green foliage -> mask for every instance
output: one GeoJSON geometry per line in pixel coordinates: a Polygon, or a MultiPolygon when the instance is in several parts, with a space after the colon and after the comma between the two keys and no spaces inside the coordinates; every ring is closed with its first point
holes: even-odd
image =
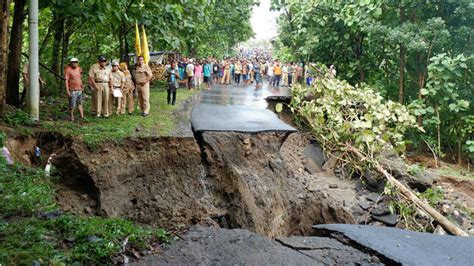
{"type": "Polygon", "coordinates": [[[94,263],[110,263],[114,255],[127,252],[132,249],[140,250],[148,248],[148,244],[170,240],[169,236],[164,230],[140,227],[127,220],[112,218],[107,219],[95,217],[79,217],[68,215],[62,215],[56,218],[48,219],[30,218],[10,223],[0,223],[0,234],[2,238],[0,245],[0,262],[11,264],[29,264],[36,260],[44,264],[73,263],[89,264],[94,263]],[[125,250],[121,247],[128,237],[128,243],[125,250]]]}
{"type": "Polygon", "coordinates": [[[467,141],[466,142],[465,147],[468,153],[471,158],[474,158],[474,140],[469,140],[467,141]]]}
{"type": "Polygon", "coordinates": [[[413,202],[407,201],[391,183],[387,182],[383,192],[391,199],[388,204],[389,209],[391,213],[395,213],[399,215],[399,223],[403,225],[405,229],[406,228],[412,230],[424,232],[428,231],[432,231],[433,228],[428,224],[423,225],[417,222],[417,208],[413,202]]]}
{"type": "Polygon", "coordinates": [[[47,65],[54,65],[55,59],[59,54],[60,62],[67,64],[67,59],[72,56],[79,57],[82,65],[87,66],[95,62],[98,54],[105,54],[110,58],[119,59],[125,53],[134,52],[135,33],[134,28],[136,22],[146,27],[150,51],[174,50],[184,54],[190,54],[196,56],[206,56],[211,54],[219,56],[225,55],[236,43],[249,39],[253,34],[250,25],[250,18],[252,6],[257,3],[253,0],[221,1],[191,0],[164,1],[160,2],[149,0],[136,1],[128,0],[76,1],[72,0],[41,0],[40,13],[40,36],[47,36],[42,43],[41,61],[47,65]],[[53,31],[63,37],[55,46],[53,31]]]}
{"type": "Polygon", "coordinates": [[[353,146],[373,160],[386,148],[394,148],[399,151],[403,151],[405,147],[403,135],[407,129],[417,128],[415,116],[410,115],[405,106],[391,101],[386,101],[370,87],[354,87],[343,81],[320,77],[309,87],[296,86],[292,91],[293,95],[291,106],[293,111],[310,129],[316,139],[322,146],[326,153],[332,155],[339,153],[343,154],[343,160],[349,161],[356,170],[364,167],[365,163],[356,158],[352,158],[350,153],[347,154],[345,145],[353,146]]]}
{"type": "Polygon", "coordinates": [[[44,179],[44,171],[27,167],[17,164],[8,167],[5,162],[0,162],[0,197],[3,204],[0,204],[0,218],[4,218],[12,216],[30,216],[39,211],[50,211],[56,209],[57,207],[54,200],[54,192],[49,181],[44,179]]]}
{"type": "Polygon", "coordinates": [[[442,200],[444,199],[444,192],[442,188],[438,187],[434,188],[429,188],[424,192],[419,195],[422,198],[427,200],[430,204],[430,205],[435,206],[442,200]]]}
{"type": "Polygon", "coordinates": [[[423,1],[419,2],[401,0],[391,1],[377,1],[373,0],[355,1],[311,0],[306,1],[290,0],[272,0],[272,7],[282,12],[278,20],[279,28],[279,37],[275,44],[276,54],[292,54],[298,60],[313,62],[322,62],[327,65],[334,64],[338,70],[338,77],[352,83],[366,83],[375,88],[386,99],[401,101],[409,105],[419,119],[426,131],[426,135],[413,134],[409,136],[416,146],[423,146],[426,141],[436,148],[438,154],[442,155],[456,147],[466,154],[467,150],[466,141],[472,133],[466,133],[465,124],[469,129],[469,123],[462,124],[461,118],[473,113],[474,94],[472,92],[473,70],[472,22],[474,18],[474,6],[468,1],[423,1]]]}
{"type": "Polygon", "coordinates": [[[421,165],[417,164],[412,164],[414,165],[410,165],[407,170],[410,174],[415,176],[425,171],[425,167],[421,165]]]}
{"type": "Polygon", "coordinates": [[[27,125],[31,125],[32,121],[28,113],[27,113],[21,109],[12,108],[9,112],[6,113],[3,119],[5,123],[9,124],[13,126],[27,125]]]}
{"type": "Polygon", "coordinates": [[[86,264],[97,263],[110,263],[112,258],[118,254],[126,253],[133,249],[138,250],[148,249],[150,244],[168,241],[169,235],[161,229],[143,227],[122,219],[109,219],[94,217],[79,217],[71,215],[62,215],[52,218],[40,218],[40,214],[59,210],[54,200],[55,190],[52,181],[45,178],[44,171],[16,164],[9,167],[4,160],[0,160],[0,263],[9,265],[28,264],[37,261],[43,264],[76,263],[86,264]],[[122,245],[128,237],[128,243],[124,250],[122,245]]]}
{"type": "Polygon", "coordinates": [[[5,133],[2,131],[0,131],[0,148],[5,146],[7,138],[5,133]]]}

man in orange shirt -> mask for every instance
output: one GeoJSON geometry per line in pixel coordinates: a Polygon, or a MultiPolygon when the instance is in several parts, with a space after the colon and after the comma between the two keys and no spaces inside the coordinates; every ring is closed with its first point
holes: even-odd
{"type": "Polygon", "coordinates": [[[277,60],[274,67],[273,72],[274,72],[273,87],[278,87],[280,86],[280,82],[282,75],[282,69],[280,65],[280,62],[277,60]]]}
{"type": "Polygon", "coordinates": [[[81,119],[84,118],[82,103],[82,98],[83,84],[81,78],[82,74],[82,70],[78,63],[78,58],[71,58],[69,64],[66,68],[64,73],[65,75],[65,82],[67,95],[69,99],[69,104],[70,120],[74,122],[74,110],[77,108],[79,111],[81,119]]]}

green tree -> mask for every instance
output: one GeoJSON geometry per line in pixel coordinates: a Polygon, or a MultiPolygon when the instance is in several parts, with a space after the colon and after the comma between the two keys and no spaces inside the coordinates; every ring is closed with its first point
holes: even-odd
{"type": "MultiPolygon", "coordinates": [[[[377,89],[385,98],[416,107],[419,125],[424,125],[427,129],[427,134],[413,138],[417,146],[422,145],[426,141],[438,147],[438,152],[447,150],[451,154],[457,153],[451,148],[457,146],[459,150],[465,150],[456,138],[462,130],[455,122],[473,113],[472,72],[472,62],[473,48],[472,41],[474,18],[474,5],[466,1],[410,1],[406,0],[386,1],[365,0],[359,1],[315,0],[300,1],[294,0],[272,0],[272,8],[282,11],[278,19],[279,29],[279,38],[276,43],[277,54],[292,54],[297,60],[319,62],[329,65],[334,64],[338,69],[338,77],[353,83],[366,83],[377,89]],[[440,75],[449,75],[449,80],[442,85],[434,84],[440,75]],[[439,111],[439,124],[435,124],[437,115],[439,111]],[[437,88],[435,93],[430,93],[437,88]]],[[[463,141],[470,137],[462,137],[463,141]]]]}

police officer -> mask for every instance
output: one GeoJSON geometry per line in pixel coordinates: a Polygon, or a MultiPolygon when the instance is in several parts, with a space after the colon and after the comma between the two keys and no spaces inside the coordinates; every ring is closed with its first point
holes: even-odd
{"type": "Polygon", "coordinates": [[[129,115],[133,114],[134,108],[134,100],[133,93],[135,89],[135,88],[134,84],[132,80],[132,76],[129,70],[128,71],[127,63],[123,62],[121,63],[120,64],[120,70],[124,73],[125,83],[122,91],[123,97],[120,103],[121,103],[120,108],[120,114],[125,114],[126,105],[127,107],[128,105],[128,113],[129,115]]]}
{"type": "Polygon", "coordinates": [[[150,68],[145,62],[143,56],[139,56],[138,59],[137,65],[135,70],[135,74],[136,88],[138,92],[138,97],[140,109],[143,117],[148,116],[150,108],[149,98],[150,96],[150,82],[153,77],[152,72],[150,68]]]}
{"type": "Polygon", "coordinates": [[[120,95],[121,94],[122,94],[123,89],[125,84],[125,78],[123,73],[119,69],[119,63],[114,61],[112,64],[112,70],[110,76],[111,83],[110,90],[109,101],[108,106],[109,110],[109,114],[113,114],[114,103],[116,107],[116,113],[120,115],[120,111],[121,103],[123,100],[123,95],[118,96],[114,94],[114,90],[118,90],[120,95]]]}
{"type": "Polygon", "coordinates": [[[108,105],[110,92],[109,89],[111,85],[110,80],[110,69],[107,68],[107,60],[105,56],[101,55],[98,58],[98,63],[91,66],[89,73],[89,83],[93,91],[93,105],[92,110],[96,112],[97,117],[103,116],[107,118],[110,114],[108,105]]]}

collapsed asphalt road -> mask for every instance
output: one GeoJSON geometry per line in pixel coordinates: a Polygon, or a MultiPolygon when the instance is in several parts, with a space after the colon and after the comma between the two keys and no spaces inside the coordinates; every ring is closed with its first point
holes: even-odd
{"type": "Polygon", "coordinates": [[[212,90],[198,95],[192,112],[194,133],[188,120],[183,118],[183,127],[190,127],[185,136],[127,140],[122,143],[108,143],[92,150],[75,141],[57,158],[57,170],[68,174],[59,198],[61,207],[80,214],[84,210],[94,210],[101,215],[126,218],[143,223],[169,228],[185,228],[193,224],[207,224],[215,227],[193,229],[160,252],[160,256],[143,259],[143,264],[289,264],[294,265],[374,263],[399,264],[433,264],[433,257],[446,264],[464,265],[472,260],[472,239],[449,238],[450,247],[465,247],[456,253],[447,248],[433,249],[438,255],[430,257],[430,247],[445,240],[434,235],[411,235],[400,229],[392,235],[374,229],[371,233],[356,234],[337,228],[327,228],[316,238],[313,224],[360,223],[363,213],[354,212],[353,207],[360,208],[353,181],[323,174],[317,151],[305,133],[299,132],[283,122],[267,108],[265,97],[283,95],[288,92],[265,88],[255,92],[253,87],[217,86],[212,90]],[[404,241],[407,235],[415,241],[404,241]],[[318,167],[309,167],[310,160],[318,167]],[[433,243],[425,247],[421,243],[433,243]],[[220,108],[228,111],[219,113],[220,108]]]}
{"type": "Polygon", "coordinates": [[[165,248],[159,255],[142,260],[136,265],[366,265],[371,264],[384,265],[471,265],[474,260],[474,238],[435,235],[426,233],[421,233],[393,228],[356,225],[329,224],[314,227],[316,236],[298,236],[278,238],[275,240],[241,229],[232,230],[197,226],[192,228],[175,243],[165,248]]]}
{"type": "MultiPolygon", "coordinates": [[[[166,251],[160,258],[160,262],[173,264],[177,263],[230,264],[320,264],[373,263],[427,265],[439,263],[445,265],[468,265],[474,261],[474,238],[464,238],[420,233],[392,228],[349,225],[321,225],[315,227],[316,231],[328,237],[316,237],[305,239],[301,237],[278,239],[278,243],[291,249],[287,250],[280,246],[268,241],[262,246],[253,246],[257,237],[246,231],[240,230],[232,233],[211,229],[196,228],[189,233],[191,239],[185,239],[177,244],[178,248],[171,247],[167,252],[172,255],[173,260],[168,257],[166,251]],[[176,258],[183,258],[181,253],[188,248],[191,248],[184,261],[176,258]],[[199,253],[193,253],[191,249],[199,242],[199,253]],[[308,244],[301,247],[292,244],[299,242],[308,244]],[[308,242],[318,243],[315,249],[308,242]],[[234,241],[226,238],[225,236],[234,237],[234,241]],[[241,240],[244,235],[249,241],[241,240]],[[342,252],[347,255],[341,257],[342,252]]],[[[297,131],[292,127],[286,124],[267,108],[266,98],[270,96],[288,96],[289,92],[287,88],[276,89],[268,86],[255,90],[253,86],[217,85],[212,90],[201,93],[194,105],[192,112],[191,121],[194,131],[228,131],[249,132],[272,131],[297,131]]]]}

